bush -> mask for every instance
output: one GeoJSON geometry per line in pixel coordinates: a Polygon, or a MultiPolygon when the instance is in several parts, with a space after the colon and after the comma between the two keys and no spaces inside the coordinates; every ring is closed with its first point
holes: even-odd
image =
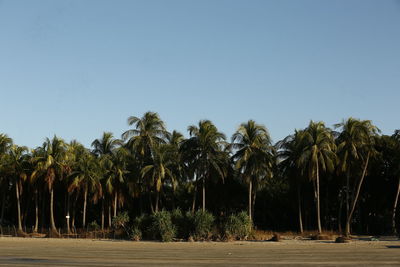
{"type": "Polygon", "coordinates": [[[191,230],[190,232],[192,236],[195,240],[206,240],[210,238],[212,234],[213,225],[215,220],[213,215],[207,211],[203,211],[199,210],[192,214],[189,212],[186,213],[186,216],[191,226],[191,230]]]}
{"type": "Polygon", "coordinates": [[[115,229],[118,229],[122,227],[122,228],[126,229],[126,226],[129,221],[129,216],[127,212],[126,211],[121,213],[120,213],[115,217],[112,220],[112,224],[115,229]]]}
{"type": "Polygon", "coordinates": [[[132,235],[134,231],[137,235],[140,231],[140,239],[144,238],[149,239],[151,239],[152,238],[151,228],[152,221],[149,215],[147,215],[145,214],[135,218],[133,221],[131,230],[131,238],[135,239],[136,240],[132,235]]]}
{"type": "Polygon", "coordinates": [[[172,241],[175,236],[176,232],[175,226],[173,224],[171,218],[171,214],[164,210],[163,211],[157,212],[152,215],[151,218],[152,224],[151,222],[150,230],[154,239],[157,239],[166,242],[172,241]]]}
{"type": "Polygon", "coordinates": [[[92,221],[92,222],[88,224],[88,229],[92,231],[96,231],[100,229],[100,227],[97,223],[96,221],[92,221]]]}
{"type": "Polygon", "coordinates": [[[136,241],[140,241],[142,238],[142,232],[139,227],[135,227],[135,226],[131,228],[129,235],[130,239],[136,241]]]}
{"type": "Polygon", "coordinates": [[[251,233],[252,225],[250,218],[246,212],[240,212],[240,213],[235,215],[235,214],[230,215],[226,220],[223,227],[224,234],[226,238],[231,239],[236,239],[240,240],[247,239],[247,238],[250,234],[251,233]]]}
{"type": "Polygon", "coordinates": [[[172,222],[176,229],[176,236],[179,238],[183,239],[187,239],[189,236],[191,228],[190,222],[188,220],[187,216],[185,216],[179,208],[174,210],[171,213],[171,218],[172,222]]]}

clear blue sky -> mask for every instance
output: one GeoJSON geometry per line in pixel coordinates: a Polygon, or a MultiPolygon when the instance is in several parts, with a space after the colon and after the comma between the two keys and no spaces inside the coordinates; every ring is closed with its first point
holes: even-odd
{"type": "Polygon", "coordinates": [[[311,119],[325,121],[328,127],[350,116],[371,120],[387,135],[400,127],[400,2],[393,0],[284,1],[228,0],[135,1],[61,0],[35,1],[1,0],[0,5],[0,131],[12,137],[17,144],[35,147],[55,134],[69,140],[76,139],[87,146],[104,131],[112,131],[117,137],[128,128],[126,120],[131,115],[140,116],[149,110],[158,112],[170,131],[176,129],[186,134],[187,125],[196,124],[200,119],[211,119],[229,138],[241,122],[253,119],[267,127],[275,142],[292,133],[295,128],[305,128],[311,119]]]}

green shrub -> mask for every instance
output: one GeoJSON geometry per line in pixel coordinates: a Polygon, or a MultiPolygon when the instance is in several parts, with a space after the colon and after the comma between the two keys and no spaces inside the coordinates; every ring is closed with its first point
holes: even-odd
{"type": "Polygon", "coordinates": [[[236,239],[240,240],[247,239],[247,238],[250,234],[251,233],[252,225],[250,218],[246,212],[241,212],[238,214],[233,214],[228,217],[224,223],[223,228],[224,234],[226,238],[231,239],[236,239]]]}
{"type": "Polygon", "coordinates": [[[92,222],[88,224],[88,226],[89,230],[96,231],[100,229],[100,227],[97,223],[96,221],[92,221],[92,222]]]}
{"type": "Polygon", "coordinates": [[[199,210],[192,214],[189,212],[186,213],[186,218],[187,216],[188,221],[191,225],[191,230],[190,232],[192,237],[197,240],[206,240],[210,238],[212,234],[213,225],[215,220],[213,215],[207,211],[203,211],[199,210]]]}
{"type": "Polygon", "coordinates": [[[142,238],[142,232],[139,227],[135,227],[135,226],[131,228],[129,236],[130,238],[131,239],[135,241],[140,241],[142,238]]]}
{"type": "Polygon", "coordinates": [[[185,216],[179,208],[174,210],[171,213],[171,218],[172,222],[176,229],[176,236],[179,238],[184,239],[188,238],[190,233],[191,227],[190,223],[188,220],[187,216],[185,216]]]}
{"type": "Polygon", "coordinates": [[[120,213],[115,217],[112,220],[112,224],[115,229],[123,228],[126,229],[126,226],[129,222],[129,216],[127,212],[126,211],[121,213],[120,213]]]}
{"type": "Polygon", "coordinates": [[[152,220],[150,216],[145,214],[135,218],[133,221],[132,226],[132,232],[134,229],[137,234],[140,230],[140,239],[144,238],[145,239],[151,239],[152,237],[151,229],[152,220]]]}
{"type": "Polygon", "coordinates": [[[163,210],[164,211],[157,212],[152,215],[151,218],[152,224],[151,222],[150,230],[154,239],[157,239],[166,242],[172,241],[175,236],[176,231],[175,227],[172,222],[171,218],[171,214],[167,211],[163,210]]]}

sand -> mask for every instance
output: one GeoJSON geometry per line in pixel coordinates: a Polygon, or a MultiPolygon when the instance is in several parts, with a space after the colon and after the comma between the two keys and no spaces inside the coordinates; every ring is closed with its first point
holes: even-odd
{"type": "Polygon", "coordinates": [[[350,266],[400,266],[400,241],[354,241],[344,244],[336,244],[331,241],[285,240],[281,242],[180,242],[167,243],[76,239],[44,239],[1,237],[0,242],[0,266],[257,266],[273,265],[282,266],[307,266],[311,265],[318,266],[324,265],[337,266],[345,265],[350,266]]]}

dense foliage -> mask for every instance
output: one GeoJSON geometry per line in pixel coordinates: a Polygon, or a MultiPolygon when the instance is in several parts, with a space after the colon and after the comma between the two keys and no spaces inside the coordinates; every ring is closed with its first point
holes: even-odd
{"type": "Polygon", "coordinates": [[[83,228],[104,230],[122,228],[135,239],[153,235],[159,239],[168,241],[174,238],[208,238],[216,227],[229,238],[245,239],[252,226],[262,229],[277,230],[333,230],[348,234],[352,232],[378,234],[396,232],[399,218],[396,212],[400,189],[400,132],[396,131],[392,136],[381,135],[371,121],[350,118],[329,128],[322,122],[313,122],[273,145],[267,129],[251,120],[241,124],[230,143],[211,121],[205,120],[188,127],[189,137],[185,138],[181,133],[168,131],[157,113],[147,112],[141,117],[130,117],[127,122],[132,128],[122,134],[122,139],[115,138],[112,133],[104,133],[102,137],[93,141],[90,149],[75,141],[68,143],[56,136],[32,150],[15,144],[6,134],[0,134],[0,222],[2,226],[15,225],[19,233],[27,231],[39,232],[49,228],[53,235],[58,235],[60,227],[71,233],[83,228]]]}

